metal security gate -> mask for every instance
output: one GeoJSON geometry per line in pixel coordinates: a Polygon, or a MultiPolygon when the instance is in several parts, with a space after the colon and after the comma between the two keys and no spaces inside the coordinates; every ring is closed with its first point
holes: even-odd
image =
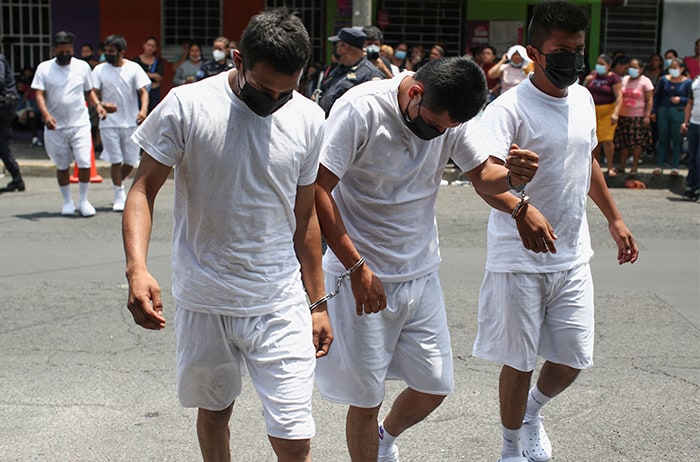
{"type": "Polygon", "coordinates": [[[51,57],[50,0],[0,0],[0,37],[2,37],[2,51],[8,58],[16,73],[26,67],[35,67],[41,62],[51,57]]]}
{"type": "Polygon", "coordinates": [[[617,51],[623,51],[627,56],[639,58],[645,61],[652,54],[657,52],[660,40],[659,21],[661,10],[660,0],[627,0],[623,6],[610,7],[606,9],[601,19],[601,29],[602,33],[600,51],[604,53],[611,53],[617,51]]]}
{"type": "Polygon", "coordinates": [[[327,37],[324,35],[325,7],[326,2],[323,0],[265,0],[265,9],[285,6],[297,12],[302,20],[310,36],[312,51],[312,57],[311,62],[325,62],[324,52],[327,37]]]}
{"type": "Polygon", "coordinates": [[[466,15],[466,0],[430,0],[420,1],[398,0],[379,0],[378,9],[383,17],[388,23],[383,27],[384,33],[384,42],[394,47],[399,43],[404,42],[410,46],[415,45],[423,45],[426,49],[426,57],[432,44],[440,43],[445,47],[447,55],[459,55],[463,54],[464,23],[466,15]]]}

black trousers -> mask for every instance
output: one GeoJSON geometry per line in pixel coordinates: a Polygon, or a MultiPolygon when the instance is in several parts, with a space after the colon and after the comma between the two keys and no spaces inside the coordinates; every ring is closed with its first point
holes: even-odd
{"type": "Polygon", "coordinates": [[[10,126],[12,119],[4,114],[0,114],[0,157],[6,169],[12,176],[13,180],[16,180],[21,178],[19,165],[13,155],[10,148],[10,126]]]}

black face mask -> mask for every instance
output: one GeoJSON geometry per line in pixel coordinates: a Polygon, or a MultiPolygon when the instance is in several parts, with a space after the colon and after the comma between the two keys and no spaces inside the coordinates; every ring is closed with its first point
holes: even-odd
{"type": "Polygon", "coordinates": [[[556,87],[563,90],[576,82],[580,74],[584,68],[584,55],[581,53],[571,53],[566,52],[562,53],[554,53],[544,54],[546,61],[546,66],[543,70],[545,75],[550,82],[556,87]]]}
{"type": "MultiPolygon", "coordinates": [[[[292,98],[292,91],[281,93],[278,99],[274,99],[264,92],[254,88],[246,82],[242,89],[239,82],[240,91],[239,96],[248,107],[259,116],[266,117],[277,111],[292,98]]],[[[240,73],[242,76],[245,70],[241,68],[240,73]]]]}
{"type": "Polygon", "coordinates": [[[434,127],[428,125],[420,115],[420,109],[422,105],[422,96],[419,105],[418,115],[413,119],[411,119],[408,113],[408,109],[410,101],[403,113],[404,124],[417,136],[422,139],[427,141],[436,138],[444,133],[434,127]]]}
{"type": "Polygon", "coordinates": [[[56,56],[56,60],[58,65],[64,66],[68,65],[71,61],[72,55],[67,53],[58,53],[56,56]]]}
{"type": "Polygon", "coordinates": [[[113,65],[117,63],[119,59],[119,58],[118,54],[105,54],[105,61],[108,63],[113,65]]]}

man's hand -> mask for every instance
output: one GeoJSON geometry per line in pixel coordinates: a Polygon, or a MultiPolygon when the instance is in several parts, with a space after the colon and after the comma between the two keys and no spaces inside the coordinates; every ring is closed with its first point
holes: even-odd
{"type": "Polygon", "coordinates": [[[117,111],[118,110],[117,103],[103,102],[102,105],[107,113],[113,113],[117,111]]]}
{"type": "Polygon", "coordinates": [[[557,250],[554,242],[557,238],[551,225],[538,209],[528,203],[516,218],[516,225],[522,241],[525,248],[536,253],[545,253],[547,252],[556,253],[557,250]]]}
{"type": "Polygon", "coordinates": [[[165,327],[166,320],[163,315],[163,307],[160,288],[157,282],[150,273],[146,272],[135,274],[128,277],[129,285],[129,297],[127,306],[133,317],[136,323],[146,329],[155,330],[159,330],[165,327]]]}
{"type": "Polygon", "coordinates": [[[136,123],[140,125],[145,119],[147,115],[147,109],[142,109],[144,110],[139,111],[136,117],[136,123]]]}
{"type": "Polygon", "coordinates": [[[511,172],[511,179],[513,186],[524,184],[532,180],[538,168],[539,156],[532,151],[525,149],[521,149],[514,143],[513,143],[505,160],[505,165],[511,172]]]}
{"type": "Polygon", "coordinates": [[[622,220],[621,219],[609,223],[608,228],[618,248],[618,253],[617,257],[619,266],[628,262],[632,264],[637,261],[639,253],[638,247],[631,233],[622,220]]]}
{"type": "Polygon", "coordinates": [[[386,296],[382,283],[379,279],[368,267],[366,263],[352,273],[350,277],[352,289],[356,304],[356,312],[359,317],[363,312],[367,314],[376,313],[386,308],[387,303],[386,296]]]}
{"type": "Polygon", "coordinates": [[[49,130],[53,130],[56,129],[57,125],[56,121],[54,117],[47,113],[44,117],[44,122],[46,126],[49,130]]]}
{"type": "Polygon", "coordinates": [[[325,302],[311,313],[313,330],[313,342],[316,352],[316,358],[320,358],[327,355],[333,339],[333,335],[325,302]]]}

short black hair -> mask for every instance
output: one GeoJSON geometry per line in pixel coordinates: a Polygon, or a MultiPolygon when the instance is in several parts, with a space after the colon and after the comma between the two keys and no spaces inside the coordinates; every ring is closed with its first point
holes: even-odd
{"type": "Polygon", "coordinates": [[[67,44],[68,45],[73,45],[75,41],[75,35],[69,32],[64,31],[60,31],[55,34],[53,38],[53,46],[63,45],[67,44]]]}
{"type": "Polygon", "coordinates": [[[571,3],[563,1],[546,1],[536,5],[533,12],[533,16],[528,28],[528,44],[533,46],[539,49],[551,36],[553,30],[559,30],[572,33],[576,33],[587,30],[590,24],[589,18],[586,12],[580,7],[571,3]]]}
{"type": "Polygon", "coordinates": [[[300,18],[287,8],[283,7],[264,11],[252,18],[248,24],[242,35],[239,48],[245,68],[252,69],[257,62],[265,62],[281,73],[292,75],[305,67],[311,55],[311,47],[308,33],[300,18]]]}
{"type": "Polygon", "coordinates": [[[105,49],[108,46],[112,46],[116,48],[118,52],[124,51],[127,47],[127,43],[124,37],[120,35],[116,34],[112,34],[107,37],[104,42],[105,49]]]}
{"type": "Polygon", "coordinates": [[[422,83],[424,87],[424,91],[422,103],[428,109],[436,113],[447,111],[451,119],[458,122],[465,122],[474,117],[482,108],[486,101],[488,92],[484,73],[478,64],[465,57],[451,57],[438,59],[429,62],[420,68],[414,75],[415,80],[422,83]]]}
{"type": "Polygon", "coordinates": [[[379,27],[372,25],[367,25],[362,28],[362,31],[367,35],[367,40],[371,40],[373,41],[378,40],[380,43],[384,43],[383,37],[383,33],[379,27]]]}

